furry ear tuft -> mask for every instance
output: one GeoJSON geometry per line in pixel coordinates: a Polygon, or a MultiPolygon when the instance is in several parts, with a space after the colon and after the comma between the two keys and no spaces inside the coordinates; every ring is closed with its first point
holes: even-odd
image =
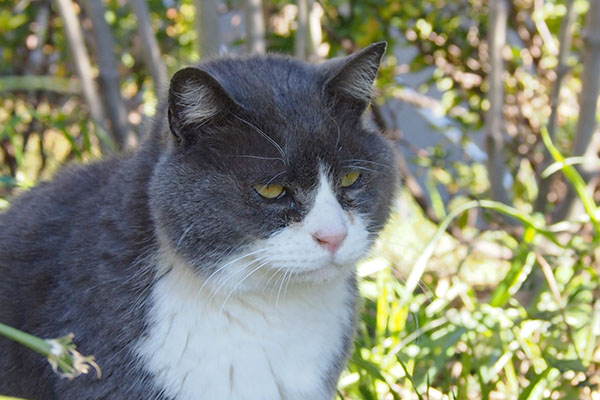
{"type": "Polygon", "coordinates": [[[373,44],[362,50],[347,57],[340,59],[336,59],[329,61],[324,64],[325,72],[328,77],[325,86],[326,91],[335,97],[349,100],[357,104],[362,108],[360,112],[364,111],[372,99],[373,94],[372,89],[382,57],[386,50],[387,46],[387,42],[379,42],[373,44]]]}
{"type": "Polygon", "coordinates": [[[191,125],[202,125],[228,113],[235,111],[237,104],[215,78],[206,71],[192,67],[188,67],[179,71],[172,77],[169,90],[168,101],[169,108],[168,113],[169,124],[172,134],[181,139],[187,127],[191,125]]]}

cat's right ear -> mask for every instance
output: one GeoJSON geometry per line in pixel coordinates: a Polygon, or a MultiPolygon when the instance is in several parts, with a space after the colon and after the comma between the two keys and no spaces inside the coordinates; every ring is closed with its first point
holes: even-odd
{"type": "Polygon", "coordinates": [[[176,72],[171,80],[168,97],[168,118],[170,130],[174,136],[181,140],[190,127],[195,127],[218,120],[234,112],[238,106],[236,102],[213,76],[207,72],[198,68],[188,67],[176,72]]]}
{"type": "Polygon", "coordinates": [[[347,57],[329,60],[322,64],[327,79],[324,86],[327,94],[336,101],[344,104],[344,108],[349,109],[356,115],[361,115],[365,110],[371,101],[373,94],[373,85],[384,53],[387,47],[387,42],[379,42],[371,45],[366,48],[347,57]]]}

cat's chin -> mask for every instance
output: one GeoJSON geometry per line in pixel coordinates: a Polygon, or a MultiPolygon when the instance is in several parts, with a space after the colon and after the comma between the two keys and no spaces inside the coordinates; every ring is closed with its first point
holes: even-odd
{"type": "Polygon", "coordinates": [[[292,273],[294,277],[293,280],[299,283],[310,284],[321,284],[345,278],[353,273],[355,269],[355,263],[338,264],[334,262],[331,262],[319,267],[310,269],[293,269],[292,273]]]}

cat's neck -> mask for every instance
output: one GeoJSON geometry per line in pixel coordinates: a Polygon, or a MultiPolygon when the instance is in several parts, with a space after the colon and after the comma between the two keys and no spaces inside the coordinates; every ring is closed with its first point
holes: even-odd
{"type": "Polygon", "coordinates": [[[345,358],[343,346],[351,336],[353,329],[354,303],[356,294],[353,276],[319,285],[285,285],[286,281],[273,286],[273,290],[240,293],[218,292],[206,290],[206,283],[195,274],[191,267],[170,252],[162,253],[158,267],[158,278],[151,297],[151,321],[147,335],[139,344],[139,354],[145,361],[146,368],[153,374],[160,389],[177,399],[193,399],[198,392],[205,393],[206,398],[299,399],[331,399],[338,370],[345,358]]]}

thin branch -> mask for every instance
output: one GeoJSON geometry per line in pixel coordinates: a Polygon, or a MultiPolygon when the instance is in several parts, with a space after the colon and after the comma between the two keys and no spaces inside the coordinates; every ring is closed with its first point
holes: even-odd
{"type": "MultiPolygon", "coordinates": [[[[105,113],[93,78],[90,60],[84,44],[82,30],[74,10],[74,6],[72,0],[56,0],[59,13],[63,21],[64,31],[78,77],[80,78],[83,96],[89,108],[91,117],[94,122],[99,129],[106,131],[104,123],[105,119],[105,113]]],[[[104,141],[100,141],[103,146],[103,152],[111,152],[110,148],[104,141]]]]}
{"type": "Polygon", "coordinates": [[[509,203],[509,197],[503,183],[506,172],[506,164],[503,152],[504,148],[503,120],[504,88],[503,74],[504,68],[502,57],[502,52],[506,39],[506,28],[508,13],[508,5],[506,0],[495,0],[490,3],[489,17],[490,21],[490,28],[488,40],[490,67],[488,78],[489,85],[488,98],[490,106],[486,116],[487,133],[486,138],[486,148],[488,156],[487,167],[490,184],[490,199],[507,204],[509,203]]]}
{"type": "Polygon", "coordinates": [[[137,18],[137,25],[138,35],[144,49],[143,54],[147,68],[149,69],[154,82],[154,88],[156,96],[160,96],[167,89],[168,81],[168,76],[166,67],[161,57],[161,52],[152,26],[151,17],[147,2],[144,0],[128,0],[137,18]]]}
{"type": "MultiPolygon", "coordinates": [[[[582,91],[580,95],[580,109],[577,127],[573,145],[572,156],[583,156],[590,161],[582,166],[582,175],[586,181],[590,179],[590,171],[598,157],[597,153],[599,149],[598,145],[600,140],[596,131],[597,125],[597,107],[600,90],[600,0],[590,0],[590,8],[587,14],[584,30],[582,34],[584,39],[583,60],[584,67],[581,79],[582,83],[582,91]]],[[[569,187],[567,195],[555,213],[556,220],[561,220],[575,212],[573,205],[576,195],[573,188],[569,187]]]]}
{"type": "MultiPolygon", "coordinates": [[[[552,88],[550,99],[551,114],[548,124],[548,131],[551,139],[554,141],[556,136],[556,131],[558,123],[558,109],[560,102],[560,93],[563,80],[568,70],[567,60],[570,53],[572,38],[572,29],[575,18],[574,6],[574,0],[567,0],[566,5],[566,13],[561,23],[561,28],[559,36],[558,64],[556,68],[556,79],[552,88]]],[[[538,174],[538,196],[535,202],[534,209],[539,212],[544,213],[547,205],[547,198],[552,180],[541,178],[538,174]]],[[[547,149],[545,149],[544,156],[544,160],[540,171],[545,170],[553,160],[547,149]]]]}
{"type": "Polygon", "coordinates": [[[308,40],[309,30],[309,0],[298,0],[297,30],[295,36],[295,57],[302,59],[307,59],[309,52],[308,40]]]}
{"type": "Polygon", "coordinates": [[[262,0],[245,0],[244,5],[246,32],[246,45],[248,53],[261,54],[266,53],[265,24],[262,0]]]}
{"type": "Polygon", "coordinates": [[[194,4],[196,8],[196,28],[198,36],[198,52],[201,59],[217,56],[219,53],[221,43],[220,38],[218,6],[218,2],[213,0],[194,0],[194,4]]]}
{"type": "Polygon", "coordinates": [[[32,24],[32,30],[36,40],[36,44],[29,54],[25,71],[25,75],[35,75],[39,74],[45,57],[43,49],[47,37],[50,18],[50,8],[48,3],[42,2],[34,24],[32,24]]]}
{"type": "Polygon", "coordinates": [[[103,95],[104,105],[110,124],[110,133],[120,149],[124,149],[135,144],[135,136],[129,124],[127,116],[127,110],[123,101],[120,90],[120,78],[118,70],[118,64],[114,54],[115,43],[109,27],[104,17],[106,10],[101,0],[86,0],[82,3],[85,5],[87,17],[91,19],[99,67],[99,82],[100,90],[103,95]]]}

